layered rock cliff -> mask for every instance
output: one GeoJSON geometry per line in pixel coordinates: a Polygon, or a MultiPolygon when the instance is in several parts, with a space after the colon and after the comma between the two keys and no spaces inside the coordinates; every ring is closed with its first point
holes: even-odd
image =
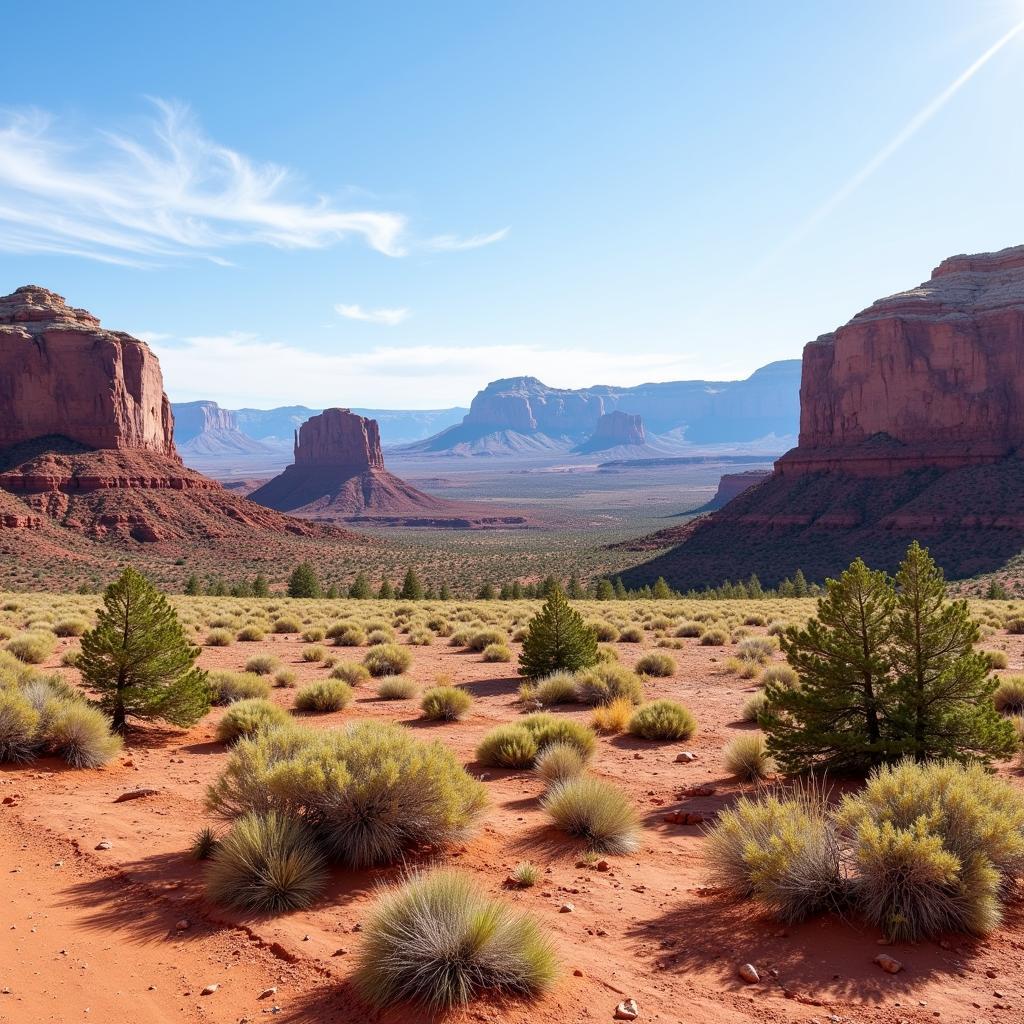
{"type": "Polygon", "coordinates": [[[817,579],[841,570],[857,554],[880,567],[893,567],[912,538],[927,544],[952,576],[966,576],[997,568],[1024,546],[1024,459],[1024,245],[999,252],[954,257],[943,262],[922,285],[876,302],[839,329],[806,345],[803,356],[799,444],[776,462],[773,476],[760,486],[742,493],[721,510],[665,539],[682,543],[632,574],[634,581],[663,575],[680,586],[712,584],[754,572],[771,582],[800,568],[817,579]]]}
{"type": "Polygon", "coordinates": [[[642,416],[616,411],[602,414],[598,419],[593,434],[577,449],[582,452],[595,452],[623,446],[635,447],[645,445],[646,437],[642,416]]]}
{"type": "Polygon", "coordinates": [[[102,328],[98,319],[87,311],[69,306],[61,296],[32,284],[0,298],[0,449],[47,435],[60,435],[94,449],[137,449],[177,458],[173,437],[173,418],[157,360],[145,343],[129,335],[102,328]]]}
{"type": "Polygon", "coordinates": [[[294,462],[297,467],[334,467],[356,471],[384,468],[378,424],[373,420],[359,416],[347,409],[330,408],[318,415],[310,417],[296,432],[294,450],[294,462]]]}

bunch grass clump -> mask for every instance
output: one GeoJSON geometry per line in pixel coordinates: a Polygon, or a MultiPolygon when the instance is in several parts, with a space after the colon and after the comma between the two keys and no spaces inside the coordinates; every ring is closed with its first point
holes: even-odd
{"type": "Polygon", "coordinates": [[[539,747],[536,739],[532,732],[520,724],[498,725],[486,734],[476,748],[476,758],[484,766],[495,768],[521,769],[531,767],[536,759],[539,747]]]}
{"type": "Polygon", "coordinates": [[[363,658],[363,664],[372,676],[378,678],[383,676],[403,674],[409,667],[413,658],[408,650],[395,644],[389,643],[382,643],[372,647],[363,658]]]}
{"type": "Polygon", "coordinates": [[[344,709],[352,701],[353,691],[349,684],[339,679],[329,679],[315,681],[299,689],[295,696],[295,708],[300,711],[319,713],[337,712],[344,709]]]}
{"type": "Polygon", "coordinates": [[[291,720],[288,712],[268,700],[261,698],[251,698],[234,702],[228,709],[217,724],[216,737],[219,742],[229,744],[260,731],[286,724],[291,720]]]}
{"type": "Polygon", "coordinates": [[[652,652],[640,657],[635,666],[635,671],[641,674],[654,677],[669,677],[675,674],[677,668],[675,660],[669,654],[652,652]]]}
{"type": "Polygon", "coordinates": [[[558,828],[585,841],[589,849],[597,853],[624,854],[633,852],[639,846],[639,818],[633,806],[625,794],[611,784],[590,776],[578,776],[564,781],[552,787],[543,798],[542,806],[558,828]]]}
{"type": "Polygon", "coordinates": [[[993,693],[992,698],[995,708],[1003,714],[1012,715],[1024,713],[1024,676],[1006,676],[1001,679],[993,693]]]}
{"type": "Polygon", "coordinates": [[[688,709],[673,701],[663,699],[650,702],[637,709],[629,721],[628,730],[632,735],[649,740],[670,741],[687,739],[693,736],[697,727],[696,719],[688,709]]]}
{"type": "Polygon", "coordinates": [[[545,707],[562,704],[573,703],[577,702],[577,691],[576,678],[574,673],[563,671],[558,671],[533,683],[522,684],[531,688],[531,697],[545,707]]]}
{"type": "Polygon", "coordinates": [[[442,685],[429,688],[424,692],[421,702],[421,710],[423,718],[433,721],[458,721],[468,713],[473,703],[472,695],[463,688],[447,685],[442,685]]]}
{"type": "Polygon", "coordinates": [[[354,686],[366,683],[371,677],[369,670],[363,664],[356,662],[339,662],[332,667],[329,678],[340,680],[354,686]]]}
{"type": "Polygon", "coordinates": [[[738,737],[727,746],[724,752],[724,760],[727,770],[742,780],[748,782],[758,782],[769,776],[775,769],[775,763],[769,752],[764,735],[758,732],[738,737]]]}
{"type": "Polygon", "coordinates": [[[602,704],[595,707],[591,716],[591,725],[597,732],[608,735],[618,734],[626,731],[635,709],[633,702],[627,698],[619,697],[607,704],[602,704]]]}
{"type": "Polygon", "coordinates": [[[211,703],[217,705],[227,705],[243,699],[268,697],[270,692],[270,684],[261,676],[251,672],[241,673],[223,670],[209,673],[207,680],[211,693],[211,703]]]}
{"type": "Polygon", "coordinates": [[[410,699],[416,695],[417,689],[415,682],[409,677],[404,675],[382,676],[377,685],[377,696],[383,700],[399,700],[410,699]]]}
{"type": "Polygon", "coordinates": [[[603,663],[591,667],[577,674],[577,698],[581,703],[593,705],[607,704],[619,698],[629,699],[633,704],[640,704],[643,700],[643,685],[638,675],[623,666],[613,663],[603,663]]]}
{"type": "Polygon", "coordinates": [[[576,745],[562,742],[557,742],[549,745],[538,754],[535,764],[535,769],[539,777],[549,786],[580,776],[586,771],[588,759],[576,745]]]}
{"type": "Polygon", "coordinates": [[[245,664],[245,672],[258,675],[271,675],[281,667],[280,659],[273,655],[267,654],[260,654],[252,657],[247,660],[245,664]]]}

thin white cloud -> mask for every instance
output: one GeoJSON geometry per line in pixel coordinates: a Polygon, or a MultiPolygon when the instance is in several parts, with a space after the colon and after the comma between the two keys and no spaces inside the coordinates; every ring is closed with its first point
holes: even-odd
{"type": "Polygon", "coordinates": [[[501,241],[509,234],[510,228],[509,226],[488,234],[479,234],[462,238],[449,234],[434,236],[419,243],[419,247],[433,251],[444,252],[462,251],[480,248],[501,241]]]}
{"type": "Polygon", "coordinates": [[[466,347],[430,345],[376,347],[347,354],[316,352],[249,334],[242,333],[155,342],[153,346],[160,360],[168,392],[174,401],[213,399],[230,408],[246,406],[265,407],[296,403],[310,406],[353,405],[386,408],[434,408],[468,404],[472,396],[488,382],[499,378],[533,374],[552,386],[579,387],[602,383],[626,386],[654,380],[679,380],[695,376],[690,356],[667,353],[618,353],[520,344],[466,347]]]}
{"type": "Polygon", "coordinates": [[[187,107],[155,99],[156,113],[140,137],[108,131],[77,138],[67,126],[41,111],[0,113],[0,249],[12,252],[53,252],[130,265],[148,265],[188,256],[227,262],[218,253],[236,246],[257,244],[289,249],[316,249],[354,236],[389,257],[403,255],[406,218],[398,213],[371,209],[343,210],[326,198],[305,195],[290,170],[273,164],[256,162],[204,135],[187,107]]]}
{"type": "Polygon", "coordinates": [[[365,309],[357,304],[338,304],[334,307],[337,314],[343,318],[395,327],[410,316],[410,311],[405,308],[393,308],[365,309]]]}

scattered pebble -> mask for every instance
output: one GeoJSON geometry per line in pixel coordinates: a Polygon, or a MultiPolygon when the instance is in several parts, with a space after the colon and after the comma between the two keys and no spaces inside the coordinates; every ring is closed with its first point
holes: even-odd
{"type": "Polygon", "coordinates": [[[621,1002],[616,1006],[614,1014],[614,1019],[619,1020],[636,1020],[639,1016],[639,1007],[636,999],[628,999],[621,1002]]]}
{"type": "Polygon", "coordinates": [[[904,966],[901,962],[892,957],[887,954],[879,954],[874,959],[874,963],[890,974],[896,974],[903,970],[904,966]]]}
{"type": "Polygon", "coordinates": [[[760,980],[760,976],[755,966],[749,963],[741,964],[736,970],[740,978],[748,984],[757,984],[760,980]]]}
{"type": "Polygon", "coordinates": [[[564,902],[559,908],[559,913],[572,913],[575,909],[575,905],[571,902],[564,902]]]}
{"type": "Polygon", "coordinates": [[[217,983],[212,983],[206,985],[201,991],[200,995],[212,995],[219,989],[220,985],[217,983]]]}
{"type": "Polygon", "coordinates": [[[259,994],[258,998],[262,999],[267,998],[276,994],[277,992],[277,988],[275,985],[264,990],[259,994]]]}
{"type": "Polygon", "coordinates": [[[144,798],[150,796],[157,795],[158,790],[154,788],[139,788],[141,789],[131,790],[121,794],[113,800],[115,803],[144,798]]]}
{"type": "Polygon", "coordinates": [[[677,763],[690,763],[697,759],[697,755],[690,751],[684,751],[677,754],[675,761],[677,763]]]}
{"type": "Polygon", "coordinates": [[[112,844],[108,840],[104,840],[96,845],[95,850],[109,850],[112,848],[112,844]]]}

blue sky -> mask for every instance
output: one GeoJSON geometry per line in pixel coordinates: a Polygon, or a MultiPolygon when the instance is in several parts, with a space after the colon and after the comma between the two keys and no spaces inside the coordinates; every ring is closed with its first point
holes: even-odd
{"type": "Polygon", "coordinates": [[[229,406],[296,403],[423,408],[465,403],[494,377],[529,373],[557,386],[745,376],[769,360],[798,356],[804,342],[841,324],[876,297],[915,285],[946,255],[1023,243],[1024,32],[978,62],[1024,19],[1024,0],[704,3],[665,2],[367,3],[138,3],[48,3],[45,20],[4,50],[0,80],[0,293],[29,282],[44,285],[155,345],[172,399],[214,398],[229,406]]]}

